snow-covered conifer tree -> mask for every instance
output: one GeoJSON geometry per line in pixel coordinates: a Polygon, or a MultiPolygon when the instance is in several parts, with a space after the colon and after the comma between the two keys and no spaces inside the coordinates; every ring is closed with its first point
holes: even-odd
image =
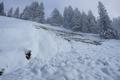
{"type": "Polygon", "coordinates": [[[4,3],[2,1],[0,4],[0,15],[5,15],[4,10],[4,3]]]}
{"type": "Polygon", "coordinates": [[[64,17],[63,25],[65,28],[72,29],[73,25],[72,23],[72,19],[74,14],[73,10],[71,6],[70,5],[67,9],[67,6],[64,10],[64,15],[63,13],[64,17]]]}
{"type": "Polygon", "coordinates": [[[49,24],[56,26],[61,26],[63,22],[63,18],[59,11],[57,11],[59,10],[55,8],[52,13],[51,15],[52,16],[48,18],[47,21],[49,24]]]}
{"type": "Polygon", "coordinates": [[[33,2],[31,5],[26,7],[21,15],[22,19],[34,21],[42,23],[44,23],[45,19],[44,18],[44,6],[42,2],[39,6],[39,3],[37,2],[33,2]]]}
{"type": "Polygon", "coordinates": [[[24,10],[23,9],[23,14],[22,12],[20,17],[21,19],[30,20],[31,19],[31,15],[30,11],[31,13],[29,6],[26,6],[24,10]]]}
{"type": "Polygon", "coordinates": [[[16,9],[14,13],[13,17],[18,18],[20,17],[19,12],[19,7],[17,8],[16,9]]]}
{"type": "Polygon", "coordinates": [[[12,8],[8,11],[7,16],[9,17],[13,17],[13,8],[12,8]]]}
{"type": "Polygon", "coordinates": [[[82,16],[81,19],[82,17],[81,23],[82,21],[82,32],[86,32],[84,33],[89,32],[88,29],[88,23],[89,25],[88,21],[88,17],[86,13],[84,12],[82,12],[82,16]]]}
{"type": "Polygon", "coordinates": [[[39,20],[38,22],[43,23],[45,22],[45,18],[44,5],[42,1],[39,6],[39,11],[38,9],[39,13],[39,16],[38,14],[39,20]]]}
{"type": "Polygon", "coordinates": [[[72,19],[72,23],[73,25],[72,30],[77,31],[81,31],[82,27],[81,22],[81,14],[79,10],[78,9],[77,7],[74,11],[74,14],[72,19]]]}
{"type": "Polygon", "coordinates": [[[109,17],[106,9],[105,8],[105,7],[102,2],[99,1],[98,5],[99,3],[98,7],[99,19],[99,27],[101,27],[100,37],[101,36],[103,38],[109,39],[118,38],[117,32],[112,28],[112,23],[111,25],[112,22],[109,17]]]}
{"type": "Polygon", "coordinates": [[[89,11],[88,12],[88,32],[93,33],[98,33],[98,30],[97,23],[96,19],[91,10],[89,11]]]}

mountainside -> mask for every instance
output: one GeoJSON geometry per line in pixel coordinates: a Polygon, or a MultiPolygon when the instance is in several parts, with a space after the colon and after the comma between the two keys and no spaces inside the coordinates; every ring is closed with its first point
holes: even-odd
{"type": "Polygon", "coordinates": [[[22,20],[11,18],[4,17],[0,16],[0,73],[3,69],[3,75],[0,75],[0,80],[119,80],[120,78],[120,47],[120,40],[106,40],[100,39],[98,35],[94,34],[80,33],[70,31],[60,27],[54,27],[46,24],[46,25],[41,24],[29,21],[22,20]],[[25,55],[26,51],[31,51],[31,56],[30,60],[27,60],[25,55]]]}

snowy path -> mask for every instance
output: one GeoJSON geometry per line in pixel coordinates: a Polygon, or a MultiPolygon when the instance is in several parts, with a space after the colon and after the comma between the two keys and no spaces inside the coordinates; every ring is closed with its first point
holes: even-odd
{"type": "MultiPolygon", "coordinates": [[[[33,45],[30,45],[33,47],[28,47],[29,45],[25,46],[27,45],[23,46],[26,48],[26,47],[33,50],[32,52],[37,54],[33,54],[34,56],[30,61],[26,62],[26,65],[22,65],[22,61],[21,64],[21,65],[17,63],[16,65],[18,65],[17,69],[13,70],[12,71],[1,76],[0,75],[0,80],[120,80],[120,41],[118,40],[106,40],[100,45],[94,45],[89,43],[83,42],[78,40],[78,41],[71,39],[71,36],[78,39],[87,39],[93,41],[100,41],[100,39],[99,38],[92,35],[82,34],[76,34],[76,33],[69,35],[70,32],[65,30],[63,32],[59,32],[61,31],[58,27],[58,29],[46,28],[46,27],[43,29],[35,29],[35,26],[33,26],[34,24],[42,27],[42,25],[34,23],[32,23],[32,30],[28,27],[25,30],[26,33],[26,30],[30,30],[29,32],[31,33],[31,31],[34,32],[34,35],[32,32],[32,35],[30,34],[30,38],[27,39],[28,41],[31,37],[34,38],[35,38],[31,40],[36,42],[36,38],[37,40],[38,42],[33,45]],[[65,38],[69,39],[71,40],[66,40],[65,38]],[[38,48],[37,46],[38,44],[38,48]]],[[[31,26],[31,22],[20,21],[22,22],[19,24],[24,24],[24,28],[28,23],[30,27],[31,26]]],[[[20,55],[18,55],[16,53],[15,57],[20,55]]],[[[25,62],[24,58],[21,60],[25,62]]],[[[25,39],[24,39],[25,42],[27,40],[25,39]]],[[[20,22],[19,20],[16,22],[20,22]]],[[[17,62],[17,58],[15,58],[16,60],[17,62]]],[[[25,31],[21,32],[24,33],[24,32],[25,31]]],[[[13,47],[15,46],[10,46],[13,47]]],[[[22,57],[21,55],[20,58],[22,57]]],[[[0,54],[1,56],[1,52],[0,54]]]]}

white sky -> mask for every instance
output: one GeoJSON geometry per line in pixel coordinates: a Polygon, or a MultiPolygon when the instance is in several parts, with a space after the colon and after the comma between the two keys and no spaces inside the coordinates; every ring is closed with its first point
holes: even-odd
{"type": "MultiPolygon", "coordinates": [[[[75,7],[79,8],[80,11],[85,11],[86,13],[89,9],[92,10],[93,14],[94,12],[94,15],[98,16],[97,5],[98,5],[98,1],[102,1],[106,8],[111,18],[115,17],[120,16],[120,0],[35,0],[40,2],[42,1],[44,2],[46,14],[47,16],[50,15],[51,11],[55,8],[57,8],[62,12],[64,9],[64,7],[70,5],[74,8],[77,8],[75,7]]],[[[3,0],[5,3],[5,9],[7,10],[11,7],[15,7],[19,6],[22,10],[23,9],[25,5],[29,5],[32,1],[36,1],[34,0],[3,0]]]]}

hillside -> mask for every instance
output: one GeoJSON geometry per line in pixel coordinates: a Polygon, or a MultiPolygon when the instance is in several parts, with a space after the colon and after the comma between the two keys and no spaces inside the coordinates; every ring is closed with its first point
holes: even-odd
{"type": "Polygon", "coordinates": [[[92,34],[73,32],[59,27],[55,27],[45,24],[45,25],[29,21],[22,20],[11,18],[4,17],[0,16],[0,72],[3,68],[4,70],[3,75],[0,76],[0,80],[119,80],[120,78],[120,47],[120,40],[104,40],[100,39],[98,35],[92,34]],[[27,60],[25,56],[25,52],[27,51],[30,50],[32,55],[30,60],[27,60]]]}

